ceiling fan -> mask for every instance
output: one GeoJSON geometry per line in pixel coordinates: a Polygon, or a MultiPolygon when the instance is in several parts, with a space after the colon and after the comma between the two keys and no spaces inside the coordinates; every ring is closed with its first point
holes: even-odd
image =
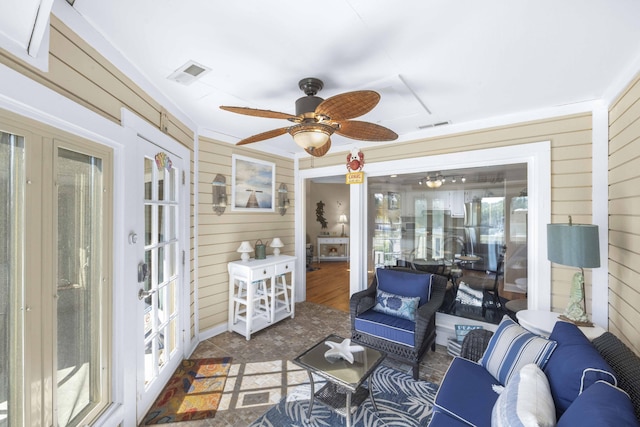
{"type": "Polygon", "coordinates": [[[268,110],[256,109],[243,107],[219,106],[224,110],[245,115],[269,118],[285,119],[295,123],[291,126],[275,129],[248,137],[240,141],[235,145],[244,145],[276,137],[288,133],[292,136],[295,142],[309,154],[316,157],[321,157],[327,153],[331,145],[330,136],[334,133],[348,138],[366,141],[391,141],[397,139],[398,135],[389,129],[373,123],[361,121],[350,120],[365,114],[373,109],[378,103],[381,97],[376,91],[366,90],[349,92],[337,95],[325,100],[315,95],[323,88],[323,82],[316,78],[305,78],[299,81],[299,88],[307,95],[295,101],[296,109],[296,115],[268,110]]]}

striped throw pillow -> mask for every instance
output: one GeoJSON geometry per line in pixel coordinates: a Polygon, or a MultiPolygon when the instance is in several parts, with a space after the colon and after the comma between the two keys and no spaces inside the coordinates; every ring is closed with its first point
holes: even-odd
{"type": "Polygon", "coordinates": [[[522,367],[530,363],[534,363],[543,369],[552,353],[556,347],[557,343],[529,332],[505,315],[491,339],[485,352],[479,362],[488,372],[502,384],[506,385],[511,377],[517,373],[522,367]]]}

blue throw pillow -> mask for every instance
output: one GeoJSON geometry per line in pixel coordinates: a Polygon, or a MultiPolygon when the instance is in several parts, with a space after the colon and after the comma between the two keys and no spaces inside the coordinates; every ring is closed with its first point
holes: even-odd
{"type": "Polygon", "coordinates": [[[556,342],[541,337],[529,332],[505,315],[493,336],[491,338],[483,356],[478,362],[502,384],[506,385],[511,377],[517,373],[522,367],[530,363],[536,363],[542,370],[556,347],[556,342]]]}
{"type": "Polygon", "coordinates": [[[378,289],[376,296],[376,303],[373,310],[412,321],[415,321],[415,315],[420,299],[419,297],[406,297],[385,292],[378,289]]]}
{"type": "Polygon", "coordinates": [[[578,396],[575,400],[558,420],[557,427],[572,427],[576,426],[585,427],[619,426],[632,427],[638,427],[640,424],[635,416],[633,406],[629,397],[625,392],[605,381],[598,381],[578,396]]]}
{"type": "Polygon", "coordinates": [[[392,269],[384,269],[380,268],[376,270],[377,285],[379,290],[398,295],[408,297],[420,297],[419,307],[429,301],[433,274],[415,273],[392,269]]]}
{"type": "Polygon", "coordinates": [[[559,343],[553,355],[544,369],[545,373],[549,379],[551,391],[554,398],[557,413],[560,417],[564,412],[581,393],[597,381],[603,380],[617,386],[617,381],[613,370],[602,357],[578,327],[574,324],[562,321],[557,321],[549,338],[559,343]]]}

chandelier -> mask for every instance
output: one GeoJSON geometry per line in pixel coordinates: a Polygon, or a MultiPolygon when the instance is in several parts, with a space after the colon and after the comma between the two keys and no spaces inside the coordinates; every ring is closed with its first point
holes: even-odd
{"type": "MultiPolygon", "coordinates": [[[[419,180],[418,183],[420,185],[425,185],[430,188],[438,188],[442,186],[449,179],[452,183],[456,183],[458,178],[457,176],[451,176],[447,177],[443,175],[439,173],[432,176],[427,174],[427,177],[419,180]]],[[[463,176],[458,177],[462,183],[466,182],[466,178],[463,176]]]]}

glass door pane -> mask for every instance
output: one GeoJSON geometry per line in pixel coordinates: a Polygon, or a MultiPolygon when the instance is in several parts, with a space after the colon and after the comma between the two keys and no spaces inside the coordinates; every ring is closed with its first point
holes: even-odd
{"type": "Polygon", "coordinates": [[[178,318],[176,285],[179,271],[178,242],[177,238],[178,220],[177,210],[178,206],[178,174],[172,164],[159,166],[152,158],[144,157],[145,217],[145,261],[149,267],[149,276],[143,285],[146,292],[144,318],[145,344],[144,373],[145,385],[148,385],[156,379],[170,357],[177,350],[178,318]]]}
{"type": "Polygon", "coordinates": [[[59,426],[76,426],[83,416],[102,401],[100,344],[101,285],[102,270],[103,208],[103,179],[101,159],[59,148],[57,158],[57,207],[58,211],[57,234],[57,397],[57,417],[59,426]]]}
{"type": "Polygon", "coordinates": [[[0,426],[23,425],[21,410],[24,406],[22,352],[23,354],[23,333],[24,321],[23,317],[24,297],[23,255],[24,251],[24,210],[25,154],[23,137],[0,132],[0,200],[4,201],[0,205],[0,426]]]}

